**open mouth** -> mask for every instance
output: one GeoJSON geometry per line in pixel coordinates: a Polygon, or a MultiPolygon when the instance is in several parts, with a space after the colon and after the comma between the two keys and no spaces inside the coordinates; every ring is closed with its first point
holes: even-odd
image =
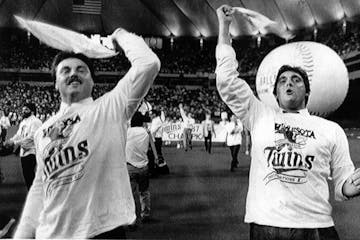
{"type": "Polygon", "coordinates": [[[286,92],[286,94],[291,95],[293,94],[293,90],[289,89],[287,89],[286,92]]]}

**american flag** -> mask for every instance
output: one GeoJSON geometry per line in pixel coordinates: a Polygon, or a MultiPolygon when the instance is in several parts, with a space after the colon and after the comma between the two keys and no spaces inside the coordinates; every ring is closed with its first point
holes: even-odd
{"type": "Polygon", "coordinates": [[[99,15],[101,14],[102,2],[101,0],[73,0],[73,11],[74,13],[89,14],[99,15]]]}

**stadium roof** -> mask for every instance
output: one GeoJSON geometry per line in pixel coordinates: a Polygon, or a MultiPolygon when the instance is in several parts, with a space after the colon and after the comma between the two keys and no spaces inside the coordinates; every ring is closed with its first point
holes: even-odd
{"type": "MultiPolygon", "coordinates": [[[[92,33],[109,34],[115,29],[120,26],[128,30],[144,36],[179,36],[208,37],[217,36],[217,19],[215,9],[224,4],[247,8],[258,12],[279,23],[291,31],[295,31],[338,21],[351,20],[360,15],[360,0],[354,0],[102,0],[101,15],[73,13],[73,2],[80,4],[93,0],[0,0],[0,27],[18,27],[12,15],[16,14],[28,19],[42,21],[85,33],[92,33]]],[[[231,32],[234,37],[258,34],[245,19],[237,15],[236,22],[232,25],[231,32]]]]}

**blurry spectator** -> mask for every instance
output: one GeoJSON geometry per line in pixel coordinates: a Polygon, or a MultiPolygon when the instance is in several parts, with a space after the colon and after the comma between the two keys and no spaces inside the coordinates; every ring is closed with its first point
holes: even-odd
{"type": "Polygon", "coordinates": [[[16,134],[9,140],[5,142],[5,146],[20,146],[20,155],[23,173],[23,174],[28,191],[29,190],[33,182],[35,175],[36,162],[35,151],[34,135],[36,131],[42,124],[42,123],[39,119],[35,117],[36,113],[36,109],[35,104],[31,103],[26,103],[23,108],[23,115],[24,119],[20,124],[19,128],[16,134]]]}
{"type": "Polygon", "coordinates": [[[205,116],[205,120],[202,121],[202,125],[205,148],[205,152],[206,151],[209,153],[211,153],[212,141],[212,136],[216,137],[214,127],[214,122],[211,118],[211,112],[206,112],[205,116]]]}
{"type": "Polygon", "coordinates": [[[238,167],[238,155],[242,141],[242,136],[243,126],[241,122],[235,115],[231,115],[231,121],[226,125],[227,135],[226,142],[230,149],[232,159],[231,164],[231,166],[230,170],[233,171],[238,167]]]}
{"type": "Polygon", "coordinates": [[[181,102],[179,105],[180,112],[183,122],[183,130],[184,128],[183,135],[183,143],[185,151],[189,150],[188,149],[188,148],[192,149],[192,129],[195,122],[194,117],[193,119],[192,114],[190,111],[186,112],[185,111],[181,102]]]}
{"type": "Polygon", "coordinates": [[[151,130],[150,130],[152,135],[155,139],[155,145],[158,157],[161,158],[163,158],[162,151],[162,143],[163,129],[165,117],[164,111],[154,110],[152,111],[155,117],[152,119],[151,126],[151,130]]]}
{"type": "Polygon", "coordinates": [[[6,140],[7,130],[10,126],[10,121],[8,117],[4,112],[3,110],[0,110],[0,140],[0,144],[6,140]]]}

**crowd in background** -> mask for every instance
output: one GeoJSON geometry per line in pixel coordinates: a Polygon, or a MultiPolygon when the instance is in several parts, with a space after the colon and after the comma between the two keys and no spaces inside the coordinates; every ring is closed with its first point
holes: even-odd
{"type": "MultiPolygon", "coordinates": [[[[202,49],[197,38],[188,40],[180,39],[175,41],[174,45],[164,44],[163,49],[154,49],[155,53],[159,56],[162,64],[161,73],[193,74],[198,72],[213,73],[216,65],[215,54],[216,39],[205,39],[202,49]]],[[[1,47],[0,50],[0,68],[5,69],[30,69],[44,71],[49,71],[51,66],[51,62],[57,51],[41,44],[33,37],[29,39],[23,36],[19,36],[15,34],[8,39],[0,38],[1,47]]],[[[233,43],[236,50],[239,62],[239,72],[246,74],[254,74],[261,61],[266,55],[270,51],[285,41],[276,41],[270,37],[262,38],[261,46],[258,46],[255,38],[242,39],[234,39],[233,43]]],[[[356,50],[360,50],[360,36],[358,32],[360,26],[354,25],[345,34],[341,28],[329,32],[320,30],[316,40],[327,45],[336,51],[340,56],[356,50]]],[[[95,70],[105,72],[111,71],[116,72],[126,72],[130,66],[126,57],[121,53],[115,57],[110,59],[95,60],[95,70]]],[[[313,40],[314,38],[311,33],[307,33],[291,41],[308,40],[313,40]]]]}
{"type": "MultiPolygon", "coordinates": [[[[180,118],[178,104],[183,103],[187,111],[191,112],[197,122],[201,122],[204,118],[205,111],[210,111],[216,120],[220,118],[220,112],[228,110],[215,89],[201,87],[194,89],[190,89],[183,87],[173,87],[160,86],[151,88],[145,99],[152,104],[154,109],[165,111],[168,118],[175,121],[180,118]]],[[[199,72],[214,73],[216,64],[215,53],[216,39],[204,41],[204,45],[201,49],[197,40],[188,40],[176,40],[173,46],[164,45],[163,49],[154,49],[161,61],[161,73],[195,74],[199,72]]],[[[21,119],[20,111],[23,104],[30,101],[36,104],[39,118],[43,121],[59,110],[59,95],[53,85],[47,86],[35,86],[19,82],[13,82],[6,85],[0,85],[0,108],[8,115],[13,124],[18,123],[21,119]]],[[[36,39],[11,35],[8,40],[0,36],[0,69],[28,69],[40,71],[49,71],[51,67],[51,62],[57,51],[39,43],[36,39]]],[[[254,76],[259,65],[266,54],[283,42],[264,39],[259,47],[255,39],[248,40],[234,40],[233,44],[237,52],[240,73],[254,76]]],[[[360,42],[359,25],[351,26],[351,31],[342,32],[341,28],[328,32],[320,30],[316,40],[329,46],[341,55],[360,50],[360,42]]],[[[110,72],[126,72],[131,65],[121,52],[116,58],[96,60],[94,61],[95,71],[110,72]]],[[[96,85],[93,92],[94,99],[114,88],[115,84],[108,84],[96,85]]],[[[304,34],[304,39],[295,39],[292,41],[308,40],[314,36],[304,34]]]]}
{"type": "MultiPolygon", "coordinates": [[[[227,110],[226,106],[221,100],[216,90],[207,88],[186,89],[185,87],[178,88],[169,88],[161,86],[151,88],[145,99],[151,104],[153,109],[164,111],[169,120],[176,121],[181,118],[179,107],[179,103],[183,103],[187,111],[191,112],[198,123],[204,119],[206,110],[212,112],[214,118],[220,119],[220,113],[227,110]]],[[[12,82],[5,85],[0,85],[0,109],[4,110],[5,114],[9,116],[10,120],[13,125],[21,122],[21,109],[24,104],[28,102],[32,102],[36,104],[37,110],[37,116],[43,121],[58,111],[60,103],[59,94],[52,85],[48,86],[43,86],[31,85],[21,82],[12,82]]],[[[96,84],[94,88],[92,96],[96,99],[113,88],[115,84],[104,84],[100,85],[96,84]]]]}

